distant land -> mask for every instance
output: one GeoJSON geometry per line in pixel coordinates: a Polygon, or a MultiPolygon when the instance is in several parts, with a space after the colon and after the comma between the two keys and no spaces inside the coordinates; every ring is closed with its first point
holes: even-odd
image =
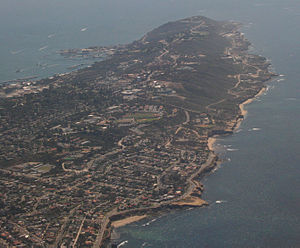
{"type": "Polygon", "coordinates": [[[212,149],[213,136],[232,134],[244,117],[243,105],[265,89],[265,82],[276,75],[268,70],[270,64],[264,57],[247,53],[250,42],[239,32],[240,23],[220,22],[198,16],[164,24],[148,33],[142,38],[127,45],[64,50],[61,54],[68,57],[88,56],[105,58],[91,66],[69,73],[56,75],[39,81],[28,80],[5,84],[0,87],[0,236],[0,246],[69,247],[110,247],[110,237],[113,229],[154,214],[187,207],[200,207],[208,204],[200,198],[204,189],[201,180],[204,174],[210,172],[219,161],[212,149]]]}

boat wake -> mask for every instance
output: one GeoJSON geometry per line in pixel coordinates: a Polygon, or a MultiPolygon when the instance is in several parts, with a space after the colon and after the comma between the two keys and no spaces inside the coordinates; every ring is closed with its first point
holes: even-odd
{"type": "Polygon", "coordinates": [[[143,227],[148,226],[152,223],[156,221],[158,219],[156,218],[154,219],[153,219],[150,221],[142,225],[143,227]]]}
{"type": "Polygon", "coordinates": [[[280,78],[282,79],[278,79],[277,82],[280,82],[285,81],[285,78],[280,78]]]}
{"type": "Polygon", "coordinates": [[[214,202],[217,204],[226,203],[228,201],[224,200],[218,200],[214,202]]]}
{"type": "Polygon", "coordinates": [[[297,101],[297,98],[285,98],[286,101],[297,101]]]}
{"type": "Polygon", "coordinates": [[[227,151],[238,151],[240,149],[237,149],[227,148],[227,151]]]}
{"type": "Polygon", "coordinates": [[[145,247],[148,243],[146,242],[144,242],[141,247],[145,247]]]}
{"type": "Polygon", "coordinates": [[[128,243],[127,239],[126,241],[124,241],[117,245],[117,248],[121,247],[128,243]]]}
{"type": "Polygon", "coordinates": [[[248,130],[249,132],[252,131],[260,131],[262,129],[260,128],[255,127],[253,128],[248,130]]]}
{"type": "Polygon", "coordinates": [[[40,48],[37,50],[42,51],[48,48],[48,46],[45,46],[40,48]]]}
{"type": "Polygon", "coordinates": [[[22,50],[14,51],[9,52],[13,55],[19,54],[23,52],[24,50],[25,49],[20,49],[22,50]]]}

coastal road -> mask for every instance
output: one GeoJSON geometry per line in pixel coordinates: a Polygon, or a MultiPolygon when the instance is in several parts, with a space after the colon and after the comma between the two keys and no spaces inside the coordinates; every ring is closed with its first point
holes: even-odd
{"type": "MultiPolygon", "coordinates": [[[[210,152],[209,156],[206,161],[206,162],[202,164],[200,168],[191,175],[188,180],[189,186],[186,192],[182,197],[183,198],[187,196],[192,193],[193,190],[195,189],[196,185],[194,181],[194,178],[202,173],[209,168],[213,166],[214,160],[216,159],[216,155],[212,152],[210,152]]],[[[197,164],[192,164],[195,165],[197,164]]]]}
{"type": "MultiPolygon", "coordinates": [[[[101,227],[95,241],[93,248],[99,248],[101,247],[105,232],[112,216],[117,214],[120,215],[132,212],[137,212],[139,211],[153,209],[158,208],[164,205],[168,205],[170,203],[174,202],[174,198],[172,200],[161,203],[154,204],[152,207],[148,208],[142,208],[131,210],[127,210],[119,212],[115,209],[108,213],[103,220],[101,227]]],[[[188,178],[189,187],[188,188],[185,194],[178,198],[177,197],[175,201],[181,200],[185,198],[191,194],[197,185],[194,181],[194,178],[201,173],[212,166],[216,156],[213,152],[210,152],[209,156],[205,163],[203,163],[199,169],[188,178]]]]}
{"type": "Polygon", "coordinates": [[[113,215],[117,214],[117,208],[113,209],[113,210],[106,214],[105,218],[102,220],[101,229],[100,229],[93,246],[93,248],[100,248],[102,244],[103,238],[108,225],[110,221],[110,219],[113,215]]]}

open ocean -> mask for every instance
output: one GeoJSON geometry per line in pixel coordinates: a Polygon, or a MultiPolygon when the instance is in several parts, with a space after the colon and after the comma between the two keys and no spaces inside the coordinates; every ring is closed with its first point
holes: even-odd
{"type": "MultiPolygon", "coordinates": [[[[255,101],[246,107],[249,112],[239,131],[233,135],[225,138],[220,138],[216,144],[216,149],[225,161],[215,172],[204,179],[205,191],[203,198],[210,203],[209,207],[167,214],[155,220],[151,218],[119,229],[121,247],[185,248],[202,247],[300,247],[300,139],[299,135],[300,117],[300,0],[294,0],[164,0],[51,0],[46,1],[28,0],[0,0],[0,82],[28,76],[44,77],[68,71],[67,67],[83,62],[67,60],[56,54],[56,50],[70,48],[82,48],[95,45],[110,45],[130,42],[139,38],[148,31],[166,22],[196,15],[202,15],[219,20],[235,20],[245,24],[243,30],[246,36],[253,44],[253,51],[270,59],[276,72],[284,75],[269,83],[269,90],[255,101]]],[[[87,64],[94,61],[86,60],[87,64]]]]}

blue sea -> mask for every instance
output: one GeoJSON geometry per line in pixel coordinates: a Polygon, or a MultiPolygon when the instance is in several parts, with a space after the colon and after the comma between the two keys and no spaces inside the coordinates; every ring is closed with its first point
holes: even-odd
{"type": "MultiPolygon", "coordinates": [[[[300,0],[294,0],[164,0],[43,0],[1,0],[0,17],[0,82],[30,76],[44,77],[68,71],[67,67],[83,62],[64,59],[57,54],[57,50],[69,48],[82,48],[95,45],[110,45],[127,43],[139,38],[148,31],[166,22],[196,15],[202,15],[219,20],[234,20],[244,23],[243,31],[253,45],[252,51],[270,59],[274,70],[283,75],[269,83],[268,91],[251,104],[247,105],[248,115],[238,131],[232,136],[218,139],[215,145],[217,151],[224,161],[217,170],[204,179],[205,192],[203,198],[210,203],[209,207],[167,214],[157,219],[150,218],[118,229],[120,236],[119,243],[123,242],[122,247],[151,247],[155,248],[216,247],[300,247],[300,144],[299,140],[300,112],[300,0]]],[[[84,63],[94,63],[91,59],[84,63]]]]}

